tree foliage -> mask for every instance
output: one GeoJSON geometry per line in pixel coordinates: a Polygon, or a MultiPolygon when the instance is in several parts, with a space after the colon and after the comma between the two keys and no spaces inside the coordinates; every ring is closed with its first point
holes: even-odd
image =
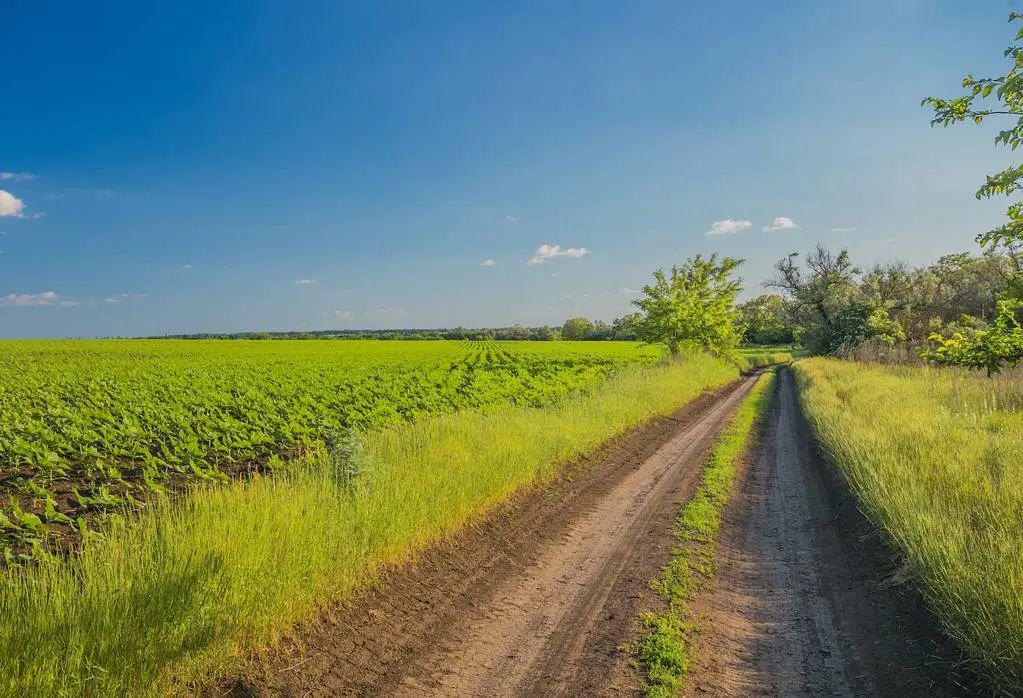
{"type": "MultiPolygon", "coordinates": [[[[1009,127],[999,131],[995,138],[995,143],[1007,146],[1014,150],[1023,143],[1023,43],[1023,27],[1015,35],[1013,44],[1002,52],[1010,64],[1007,72],[1002,76],[977,78],[969,74],[961,81],[966,94],[951,98],[926,97],[922,103],[931,107],[934,112],[931,124],[946,127],[968,121],[980,125],[992,116],[1007,116],[1016,119],[1009,127]]],[[[994,229],[978,234],[977,240],[983,247],[1004,248],[1016,261],[1023,244],[1023,202],[1016,201],[1007,208],[1008,222],[994,229]]],[[[1000,195],[1011,196],[1023,189],[1023,165],[1016,165],[989,176],[976,193],[977,198],[989,198],[1000,195]]],[[[1010,23],[1023,19],[1023,14],[1014,12],[1009,15],[1010,23]]]]}
{"type": "Polygon", "coordinates": [[[793,253],[779,261],[775,266],[776,276],[766,284],[782,290],[790,315],[799,326],[803,344],[813,353],[835,353],[869,341],[890,346],[907,338],[903,325],[891,316],[893,309],[900,307],[912,283],[912,273],[902,264],[878,265],[865,274],[853,264],[846,249],[834,254],[820,244],[806,257],[805,268],[798,264],[798,253],[793,253]]]}
{"type": "MultiPolygon", "coordinates": [[[[1010,63],[1005,75],[977,78],[969,74],[961,81],[966,94],[951,98],[924,98],[923,103],[935,111],[930,124],[946,127],[968,121],[980,125],[993,116],[1009,117],[1010,123],[995,135],[995,143],[1016,150],[1023,142],[1023,27],[1016,32],[1013,43],[1002,54],[1010,63]]],[[[1017,363],[1019,327],[1016,317],[1019,303],[1004,303],[999,305],[996,317],[989,328],[973,332],[957,333],[947,338],[936,332],[931,338],[932,349],[924,353],[925,357],[943,363],[957,363],[986,368],[989,374],[997,371],[1005,363],[1017,363]]],[[[1013,273],[1004,295],[1008,299],[1020,300],[1023,296],[1023,269],[1020,262],[1023,249],[1023,200],[1010,202],[1007,211],[1007,223],[977,235],[977,241],[982,247],[1003,250],[1012,264],[1013,273]]],[[[988,177],[976,193],[977,199],[998,196],[1012,197],[1023,190],[1023,164],[1011,166],[988,177]]],[[[1015,12],[1009,14],[1010,23],[1023,19],[1023,14],[1015,12]]]]}
{"type": "Polygon", "coordinates": [[[768,345],[793,343],[796,339],[797,328],[792,318],[784,298],[778,294],[764,294],[736,306],[740,319],[740,324],[743,329],[743,341],[752,344],[768,345]]]}
{"type": "Polygon", "coordinates": [[[681,265],[674,265],[668,273],[658,269],[653,275],[654,282],[643,287],[642,297],[632,302],[642,312],[635,325],[637,337],[645,342],[665,345],[672,355],[676,355],[686,346],[705,350],[722,357],[734,357],[740,339],[739,314],[735,307],[735,300],[742,288],[740,280],[732,278],[732,274],[745,260],[714,255],[706,259],[698,254],[681,265]]]}
{"type": "Polygon", "coordinates": [[[1020,301],[1004,300],[999,303],[999,312],[990,326],[979,328],[966,328],[947,337],[936,333],[931,336],[929,346],[923,354],[924,358],[942,364],[961,365],[986,370],[989,376],[999,372],[1005,367],[1013,367],[1023,361],[1023,329],[1015,315],[1021,305],[1020,301]]]}
{"type": "Polygon", "coordinates": [[[562,327],[561,332],[562,339],[567,340],[584,340],[589,338],[594,329],[594,323],[583,317],[577,317],[566,320],[562,327]]]}

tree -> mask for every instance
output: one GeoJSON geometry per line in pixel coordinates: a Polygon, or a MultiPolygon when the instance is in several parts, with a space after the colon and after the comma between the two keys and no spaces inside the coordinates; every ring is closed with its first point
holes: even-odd
{"type": "Polygon", "coordinates": [[[798,253],[793,253],[775,264],[776,276],[765,285],[780,289],[787,297],[787,304],[794,320],[803,328],[802,342],[812,352],[829,353],[835,350],[840,343],[838,339],[839,316],[860,293],[858,278],[862,272],[851,263],[847,250],[841,250],[836,256],[819,244],[812,253],[807,255],[805,272],[797,263],[798,253]]]}
{"type": "Polygon", "coordinates": [[[727,257],[720,259],[714,254],[707,260],[698,254],[681,265],[672,266],[669,275],[660,269],[653,273],[654,282],[643,287],[642,297],[632,302],[642,312],[635,324],[637,337],[648,343],[663,344],[674,357],[685,347],[703,349],[722,357],[734,358],[740,335],[735,300],[742,287],[741,281],[730,278],[732,274],[745,260],[727,257]]]}
{"type": "Polygon", "coordinates": [[[631,313],[619,318],[614,319],[612,323],[612,335],[613,339],[618,340],[633,341],[637,339],[637,323],[641,316],[639,313],[631,313]]]}
{"type": "MultiPolygon", "coordinates": [[[[979,126],[991,116],[1011,116],[1016,121],[996,135],[994,143],[1008,146],[1014,150],[1023,143],[1023,43],[1023,27],[1016,33],[1013,45],[1004,51],[1003,56],[1010,59],[1011,66],[1005,75],[989,78],[977,78],[967,74],[961,85],[968,91],[964,95],[948,99],[928,97],[921,103],[931,106],[934,112],[931,124],[946,127],[970,120],[979,126]],[[992,103],[987,100],[995,102],[990,106],[978,106],[992,103]]],[[[1019,253],[1023,247],[1023,202],[1016,201],[1007,208],[1008,223],[977,235],[977,241],[982,247],[1002,248],[1012,257],[1019,272],[1019,253]]],[[[990,198],[997,195],[1011,196],[1023,189],[1023,165],[1016,165],[989,176],[976,193],[977,198],[990,198]]],[[[1009,22],[1023,19],[1023,14],[1015,12],[1009,14],[1009,22]]]]}
{"type": "Polygon", "coordinates": [[[796,328],[790,316],[783,297],[777,294],[764,294],[737,306],[745,342],[753,344],[785,344],[794,342],[796,328]]]}
{"type": "Polygon", "coordinates": [[[998,313],[990,326],[981,329],[971,328],[952,334],[949,338],[934,333],[930,338],[930,346],[922,354],[923,358],[941,364],[962,365],[974,368],[984,368],[989,376],[999,372],[1006,366],[1013,367],[1023,361],[1023,328],[1015,317],[1021,301],[1004,300],[999,302],[998,313]]]}
{"type": "MultiPolygon", "coordinates": [[[[1023,201],[1013,201],[1006,211],[1009,220],[1001,226],[976,235],[981,247],[1003,251],[1012,264],[1012,273],[991,326],[986,329],[956,333],[947,338],[937,333],[930,336],[931,349],[922,353],[923,357],[941,363],[961,363],[969,366],[986,368],[989,376],[1006,364],[1016,365],[1021,358],[1020,327],[1016,317],[1023,297],[1023,265],[1020,260],[1023,249],[1023,201]]],[[[1009,146],[1013,151],[1023,143],[1023,43],[1023,28],[1016,32],[1013,44],[1002,53],[1012,63],[1005,75],[988,78],[965,77],[962,84],[966,94],[948,99],[929,97],[922,101],[935,111],[930,125],[950,126],[970,120],[979,125],[994,116],[1007,116],[1015,120],[995,136],[995,143],[1009,146]]],[[[1023,189],[1023,165],[1013,165],[986,178],[976,195],[978,199],[996,196],[1013,196],[1023,189]]],[[[1011,23],[1023,18],[1023,14],[1014,11],[1008,15],[1011,23]]]]}
{"type": "Polygon", "coordinates": [[[566,320],[562,328],[561,333],[562,339],[567,340],[583,340],[588,339],[594,330],[594,324],[589,320],[582,317],[577,317],[566,320]]]}

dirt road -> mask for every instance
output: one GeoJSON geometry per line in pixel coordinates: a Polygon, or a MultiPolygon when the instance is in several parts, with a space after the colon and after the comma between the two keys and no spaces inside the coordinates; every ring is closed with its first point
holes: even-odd
{"type": "Polygon", "coordinates": [[[637,614],[650,605],[650,581],[668,559],[673,541],[670,528],[680,506],[694,491],[711,444],[754,383],[756,377],[745,377],[727,388],[701,398],[672,417],[662,419],[618,441],[592,462],[570,469],[566,476],[544,491],[529,493],[455,540],[432,550],[414,566],[393,572],[381,585],[343,609],[335,609],[272,655],[252,664],[227,690],[237,695],[396,695],[488,696],[553,694],[616,695],[633,690],[638,683],[619,645],[631,638],[637,614]]]}
{"type": "MultiPolygon", "coordinates": [[[[379,585],[306,626],[270,654],[257,659],[218,692],[239,695],[354,695],[429,696],[638,695],[642,682],[622,645],[636,639],[638,615],[660,603],[648,585],[672,554],[672,524],[699,481],[708,450],[756,379],[750,377],[703,397],[670,418],[662,418],[618,440],[588,462],[569,466],[564,476],[544,489],[528,491],[452,539],[427,551],[417,562],[389,572],[379,585]]],[[[695,659],[686,688],[689,695],[730,696],[939,696],[972,695],[949,672],[954,654],[884,544],[860,514],[844,482],[818,455],[798,406],[790,372],[781,371],[773,406],[741,474],[737,494],[724,513],[717,579],[696,602],[700,628],[695,659]]]]}
{"type": "Polygon", "coordinates": [[[819,457],[799,408],[790,371],[783,371],[758,453],[751,458],[735,498],[726,511],[718,552],[718,567],[714,589],[696,604],[701,617],[696,666],[688,677],[687,695],[740,696],[929,696],[974,695],[950,671],[954,654],[913,588],[907,584],[895,558],[862,515],[838,473],[819,457]]]}

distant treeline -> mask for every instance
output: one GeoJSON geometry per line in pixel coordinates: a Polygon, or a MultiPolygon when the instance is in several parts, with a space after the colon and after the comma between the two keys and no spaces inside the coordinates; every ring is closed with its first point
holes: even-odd
{"type": "Polygon", "coordinates": [[[238,340],[353,340],[502,340],[540,341],[575,340],[610,340],[633,341],[637,338],[632,326],[633,316],[627,316],[608,323],[580,318],[573,318],[565,322],[562,327],[541,326],[531,327],[516,325],[508,327],[494,328],[393,329],[385,330],[330,330],[275,332],[203,333],[155,336],[149,339],[238,340]]]}

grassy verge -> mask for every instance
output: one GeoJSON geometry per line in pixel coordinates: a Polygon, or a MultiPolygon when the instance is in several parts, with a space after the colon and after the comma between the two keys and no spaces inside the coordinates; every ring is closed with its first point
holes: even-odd
{"type": "Polygon", "coordinates": [[[1006,693],[1018,696],[1023,690],[1023,378],[1018,372],[989,380],[981,375],[927,368],[884,368],[834,360],[814,359],[795,364],[801,402],[821,442],[847,476],[870,519],[885,532],[904,555],[926,598],[977,668],[1006,693]]]}
{"type": "Polygon", "coordinates": [[[645,615],[641,620],[647,631],[636,647],[636,658],[645,671],[645,693],[652,698],[674,696],[683,684],[691,659],[694,628],[690,602],[704,583],[713,577],[715,546],[722,511],[730,498],[738,465],[746,451],[750,434],[755,423],[768,407],[774,378],[774,373],[766,373],[758,381],[715,446],[703,475],[701,484],[693,498],[682,510],[676,525],[677,545],[672,559],[653,584],[667,604],[665,611],[645,615]]]}
{"type": "Polygon", "coordinates": [[[277,476],[197,489],[172,505],[163,500],[88,539],[77,556],[14,570],[0,580],[0,696],[167,694],[177,692],[232,666],[242,654],[271,643],[295,623],[372,580],[382,565],[397,562],[456,529],[523,486],[554,476],[562,463],[594,449],[610,437],[659,413],[669,413],[705,390],[738,377],[734,367],[701,355],[670,366],[629,368],[588,393],[547,408],[503,407],[445,415],[366,436],[354,462],[339,447],[282,470],[277,476]],[[353,463],[360,470],[354,481],[350,476],[353,463]]]}
{"type": "Polygon", "coordinates": [[[747,371],[766,366],[791,362],[795,356],[791,347],[747,347],[739,349],[739,370],[747,371]]]}

